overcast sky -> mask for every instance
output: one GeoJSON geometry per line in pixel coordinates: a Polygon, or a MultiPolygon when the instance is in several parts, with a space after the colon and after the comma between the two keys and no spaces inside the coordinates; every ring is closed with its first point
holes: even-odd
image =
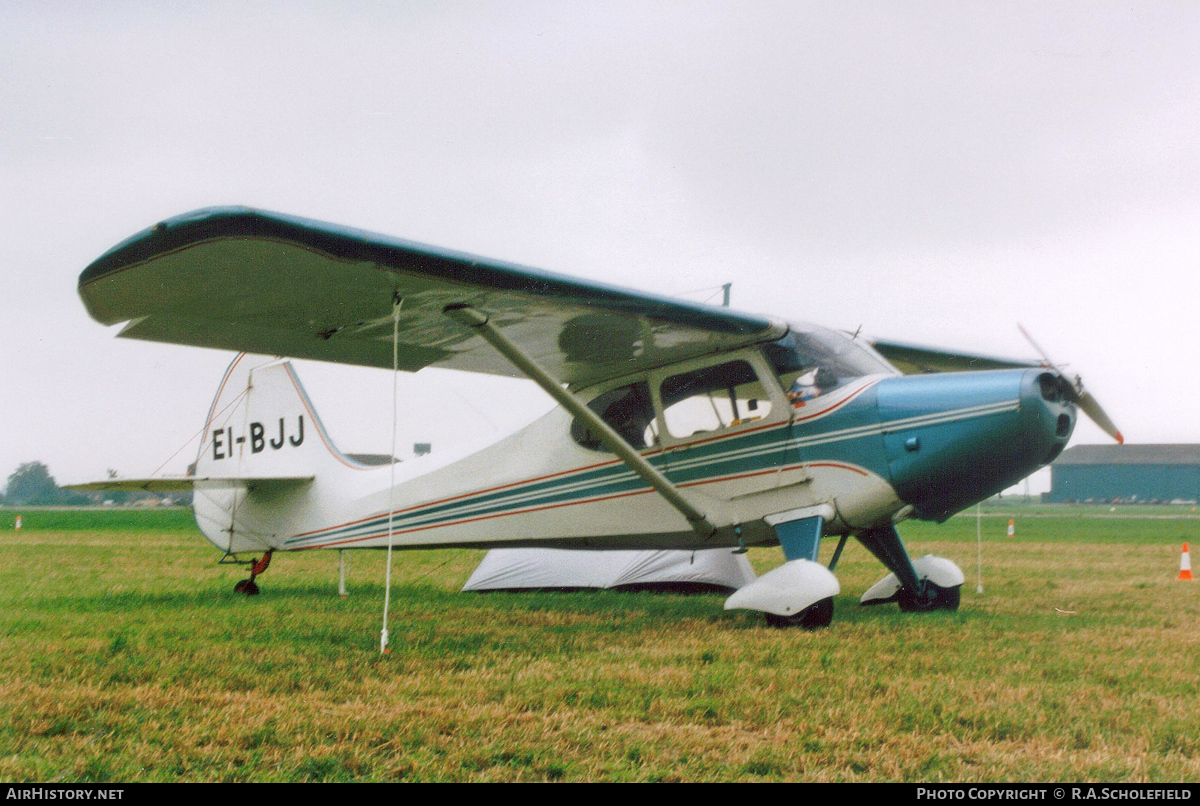
{"type": "MultiPolygon", "coordinates": [[[[1200,4],[1167,2],[551,3],[52,3],[0,3],[0,323],[0,483],[23,461],[44,460],[61,483],[155,471],[197,432],[230,353],[121,340],[87,317],[75,291],[79,271],[113,244],[160,219],[208,205],[243,204],[310,217],[655,292],[679,294],[732,282],[735,307],[898,339],[1019,357],[1031,356],[1017,322],[1086,381],[1131,442],[1200,442],[1200,47],[1200,4]]],[[[432,440],[438,446],[499,434],[544,405],[536,388],[426,371],[402,380],[405,439],[432,440]]],[[[336,441],[347,451],[383,451],[390,441],[390,374],[304,363],[298,369],[336,441]]],[[[1073,443],[1106,441],[1091,424],[1080,424],[1073,443]]],[[[165,468],[180,473],[196,451],[193,443],[165,468]]]]}

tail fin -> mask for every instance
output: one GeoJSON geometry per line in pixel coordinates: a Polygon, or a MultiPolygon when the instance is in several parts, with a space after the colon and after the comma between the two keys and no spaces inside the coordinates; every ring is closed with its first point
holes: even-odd
{"type": "Polygon", "coordinates": [[[338,451],[328,436],[289,361],[239,354],[227,370],[208,413],[199,453],[188,474],[195,479],[194,509],[199,527],[214,544],[228,552],[253,551],[276,547],[298,512],[315,501],[312,488],[317,478],[350,468],[362,468],[362,464],[338,451]]]}
{"type": "Polygon", "coordinates": [[[285,360],[265,360],[239,353],[226,372],[206,420],[204,436],[193,472],[198,477],[258,477],[314,475],[325,462],[332,461],[339,455],[325,434],[290,363],[285,360]]]}
{"type": "Polygon", "coordinates": [[[344,455],[333,445],[289,361],[239,354],[227,369],[205,421],[200,450],[186,476],[157,476],[146,478],[116,478],[68,487],[80,490],[110,490],[193,491],[193,508],[199,528],[218,548],[232,553],[282,548],[282,539],[337,505],[342,484],[318,482],[349,470],[371,470],[396,461],[388,455],[344,455]]]}

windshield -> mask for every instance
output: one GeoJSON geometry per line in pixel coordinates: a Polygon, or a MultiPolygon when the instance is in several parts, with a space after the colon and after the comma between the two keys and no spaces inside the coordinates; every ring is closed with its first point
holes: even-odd
{"type": "Polygon", "coordinates": [[[895,374],[896,370],[867,345],[839,332],[811,325],[793,326],[785,337],[775,342],[764,345],[765,356],[780,379],[785,390],[795,386],[802,386],[820,390],[817,394],[822,394],[860,377],[873,374],[895,374]]]}

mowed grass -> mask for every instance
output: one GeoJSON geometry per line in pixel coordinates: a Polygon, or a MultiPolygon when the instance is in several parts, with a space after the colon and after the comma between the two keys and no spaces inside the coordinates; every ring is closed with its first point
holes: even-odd
{"type": "MultiPolygon", "coordinates": [[[[858,544],[850,542],[837,569],[842,586],[832,628],[814,633],[774,630],[752,613],[723,611],[723,596],[609,592],[464,594],[457,592],[483,553],[461,550],[396,554],[391,604],[392,654],[379,656],[384,554],[351,553],[349,598],[336,596],[336,553],[278,554],[254,599],[232,592],[243,569],[213,564],[218,554],[197,532],[186,511],[25,512],[23,530],[12,531],[12,511],[0,511],[0,535],[6,559],[0,577],[0,779],[11,781],[683,780],[1152,781],[1200,779],[1197,678],[1200,637],[1200,583],[1177,582],[1180,543],[1200,541],[1200,519],[1016,517],[1017,537],[1005,539],[1006,518],[984,517],[984,595],[976,594],[976,519],[959,517],[942,526],[913,523],[901,527],[913,555],[929,552],[954,559],[968,575],[960,611],[911,616],[890,605],[861,609],[856,598],[885,572],[858,544]]],[[[750,556],[760,572],[780,562],[779,550],[755,549],[750,556]]]]}

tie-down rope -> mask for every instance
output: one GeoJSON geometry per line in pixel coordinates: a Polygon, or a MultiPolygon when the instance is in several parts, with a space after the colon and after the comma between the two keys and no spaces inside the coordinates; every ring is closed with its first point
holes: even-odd
{"type": "Polygon", "coordinates": [[[401,307],[403,300],[397,293],[393,297],[393,330],[392,349],[393,389],[391,458],[390,467],[387,558],[385,580],[385,594],[380,641],[380,654],[388,654],[388,617],[390,601],[390,586],[393,552],[393,531],[396,452],[398,435],[398,327],[401,307]]]}

